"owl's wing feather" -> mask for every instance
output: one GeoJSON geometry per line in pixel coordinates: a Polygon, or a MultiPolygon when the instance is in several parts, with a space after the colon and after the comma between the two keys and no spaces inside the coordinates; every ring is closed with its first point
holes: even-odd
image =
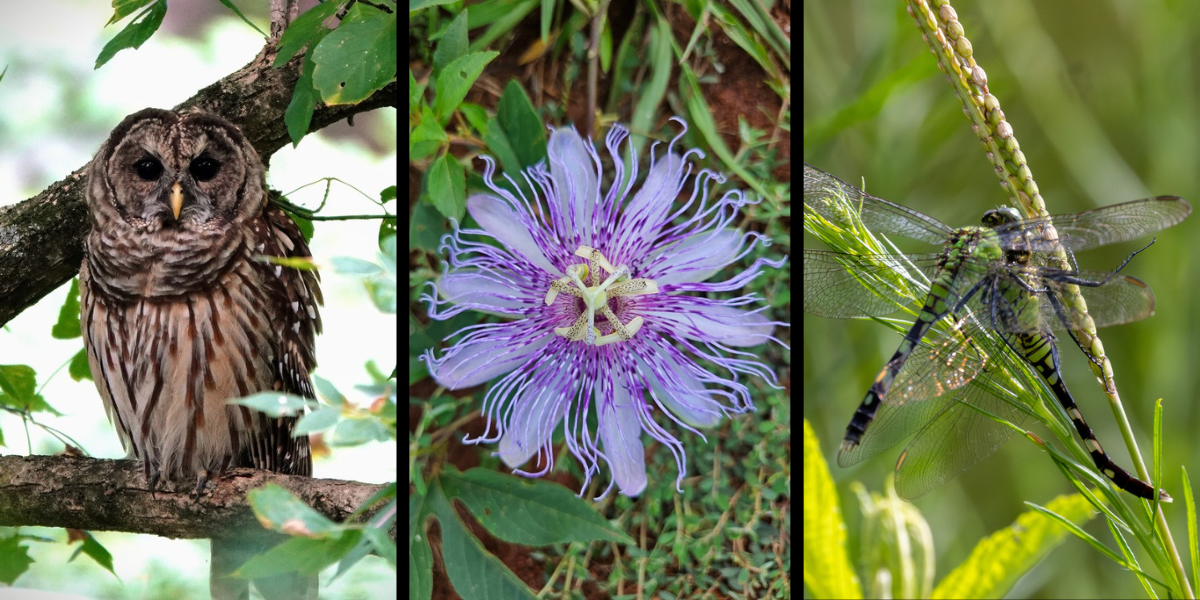
{"type": "MultiPolygon", "coordinates": [[[[309,379],[310,371],[315,368],[314,337],[322,330],[318,307],[323,301],[319,286],[319,276],[316,271],[295,269],[258,261],[254,264],[264,279],[271,282],[268,289],[273,303],[280,308],[281,353],[276,360],[276,376],[279,390],[311,398],[315,397],[309,379]]],[[[311,258],[311,253],[297,225],[279,207],[268,204],[261,219],[255,223],[255,248],[261,255],[291,258],[311,258]]]]}
{"type": "MultiPolygon", "coordinates": [[[[254,268],[265,283],[270,304],[277,307],[279,345],[272,359],[274,379],[273,389],[315,399],[310,379],[311,371],[315,368],[314,337],[322,329],[318,307],[323,300],[319,287],[319,277],[315,271],[294,269],[262,261],[254,261],[254,268]]],[[[296,418],[265,419],[248,449],[254,467],[306,475],[311,475],[311,459],[306,438],[301,444],[291,440],[296,418]]],[[[254,250],[258,255],[291,258],[311,258],[311,253],[298,227],[280,208],[268,203],[261,219],[256,219],[252,226],[254,250]]]]}

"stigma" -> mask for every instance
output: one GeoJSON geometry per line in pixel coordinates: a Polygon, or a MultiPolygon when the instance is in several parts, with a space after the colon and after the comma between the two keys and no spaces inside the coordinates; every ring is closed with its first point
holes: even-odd
{"type": "Polygon", "coordinates": [[[555,328],[555,333],[572,341],[582,341],[586,344],[600,346],[631,339],[643,325],[642,316],[635,317],[627,323],[622,323],[609,305],[609,301],[618,297],[629,297],[659,293],[659,288],[655,280],[640,278],[632,279],[627,265],[614,266],[596,249],[581,245],[573,254],[588,260],[588,263],[577,263],[567,267],[565,276],[552,282],[545,298],[546,306],[551,305],[560,292],[582,300],[584,308],[571,326],[555,328]],[[604,335],[596,325],[596,312],[604,317],[612,331],[604,335]],[[607,277],[601,282],[601,270],[608,273],[607,277]]]}

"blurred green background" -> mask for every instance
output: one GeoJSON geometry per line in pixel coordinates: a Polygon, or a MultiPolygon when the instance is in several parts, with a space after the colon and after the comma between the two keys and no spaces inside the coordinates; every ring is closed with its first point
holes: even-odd
{"type": "MultiPolygon", "coordinates": [[[[961,3],[954,5],[977,60],[1016,135],[1051,214],[1074,212],[1160,194],[1173,194],[1200,203],[1200,126],[1196,107],[1200,2],[1074,1],[1038,3],[1028,1],[961,3]]],[[[951,90],[903,3],[825,1],[804,2],[804,161],[873,194],[928,214],[954,227],[976,224],[984,211],[1010,202],[951,90]]],[[[1164,486],[1178,501],[1165,512],[1181,552],[1187,552],[1181,468],[1200,463],[1200,451],[1192,442],[1200,417],[1193,405],[1197,354],[1194,340],[1200,336],[1192,293],[1200,276],[1199,216],[1194,215],[1182,224],[1159,233],[1156,243],[1123,271],[1150,283],[1158,299],[1152,319],[1099,331],[1115,372],[1118,389],[1144,457],[1150,462],[1154,401],[1164,399],[1164,486]]],[[[831,320],[804,315],[804,417],[812,422],[841,493],[843,510],[855,534],[859,516],[845,485],[856,480],[877,492],[894,466],[903,444],[849,470],[836,467],[836,449],[853,412],[878,371],[899,345],[900,337],[875,322],[831,320]]],[[[1057,495],[1073,491],[1048,457],[1026,440],[1015,438],[993,455],[914,503],[929,521],[936,540],[939,580],[984,536],[1011,523],[1028,501],[1044,505],[1057,495]]],[[[1145,594],[1136,579],[1078,540],[1071,539],[1013,588],[1012,597],[1131,597],[1145,594]]],[[[1065,380],[1105,449],[1125,468],[1132,467],[1101,390],[1081,354],[1068,341],[1060,344],[1065,380]]],[[[1111,269],[1149,238],[1079,254],[1081,268],[1111,269]]],[[[1087,530],[1113,546],[1100,520],[1094,520],[1087,530]]],[[[804,247],[824,248],[807,234],[804,247]]],[[[905,251],[931,251],[916,242],[905,251]]]]}

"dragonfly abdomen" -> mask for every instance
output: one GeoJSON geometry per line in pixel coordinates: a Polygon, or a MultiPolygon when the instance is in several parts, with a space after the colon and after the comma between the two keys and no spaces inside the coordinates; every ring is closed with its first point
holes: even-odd
{"type": "MultiPolygon", "coordinates": [[[[1156,497],[1153,486],[1133,476],[1115,463],[1105,452],[1087,423],[1060,376],[1059,361],[1056,347],[1053,342],[1053,336],[1047,332],[1031,334],[1014,334],[1015,348],[1039,373],[1046,381],[1052,391],[1071,419],[1080,437],[1084,441],[1091,456],[1098,469],[1106,475],[1118,487],[1136,496],[1153,501],[1156,497]]],[[[1171,497],[1164,492],[1160,492],[1159,498],[1169,502],[1171,497]]]]}
{"type": "MultiPolygon", "coordinates": [[[[970,256],[969,249],[974,248],[980,237],[988,234],[987,230],[963,229],[957,245],[945,255],[940,269],[930,284],[930,290],[916,319],[897,350],[875,379],[848,426],[840,449],[838,463],[844,467],[854,464],[864,457],[852,452],[861,441],[869,424],[873,421],[881,403],[885,401],[895,379],[912,353],[932,326],[958,305],[965,301],[956,290],[963,287],[960,279],[973,280],[979,277],[961,277],[972,270],[966,259],[970,256]]],[[[966,295],[974,294],[977,289],[973,287],[966,295]]]]}

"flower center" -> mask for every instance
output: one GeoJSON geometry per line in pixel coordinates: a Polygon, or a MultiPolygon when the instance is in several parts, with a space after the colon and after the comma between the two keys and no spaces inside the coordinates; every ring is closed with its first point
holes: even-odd
{"type": "Polygon", "coordinates": [[[555,332],[571,341],[583,341],[587,344],[602,346],[619,341],[629,341],[643,325],[642,317],[635,317],[627,324],[621,322],[609,306],[609,300],[622,296],[637,296],[658,293],[658,284],[650,279],[631,279],[628,267],[624,265],[614,266],[597,250],[586,246],[580,246],[574,253],[590,262],[570,265],[566,270],[567,276],[552,282],[545,298],[546,306],[551,305],[560,292],[582,300],[584,309],[571,327],[555,328],[555,332]],[[613,329],[610,333],[604,334],[595,326],[595,316],[598,311],[613,329]],[[607,278],[600,282],[600,268],[609,273],[607,278]],[[589,285],[585,285],[584,278],[589,278],[589,285]]]}

